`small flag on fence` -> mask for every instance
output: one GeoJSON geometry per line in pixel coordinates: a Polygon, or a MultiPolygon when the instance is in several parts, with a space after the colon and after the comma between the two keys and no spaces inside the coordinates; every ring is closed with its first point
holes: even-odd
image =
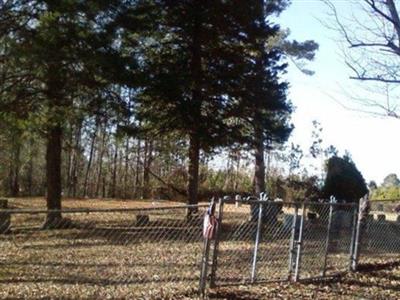
{"type": "Polygon", "coordinates": [[[214,203],[212,203],[205,214],[204,218],[203,227],[203,237],[210,240],[214,239],[217,226],[218,226],[218,221],[216,217],[214,215],[214,203]]]}

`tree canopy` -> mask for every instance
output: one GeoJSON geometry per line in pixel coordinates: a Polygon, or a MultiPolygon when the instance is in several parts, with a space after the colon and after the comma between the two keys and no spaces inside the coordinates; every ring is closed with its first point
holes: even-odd
{"type": "Polygon", "coordinates": [[[328,160],[327,173],[322,192],[325,199],[329,199],[330,196],[334,196],[338,201],[355,202],[368,193],[368,189],[362,175],[353,162],[347,157],[342,158],[337,156],[333,156],[328,160]]]}

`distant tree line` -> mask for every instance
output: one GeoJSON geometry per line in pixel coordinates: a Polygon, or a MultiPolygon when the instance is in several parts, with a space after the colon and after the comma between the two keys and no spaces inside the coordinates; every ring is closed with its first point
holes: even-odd
{"type": "Polygon", "coordinates": [[[371,197],[372,199],[381,200],[396,200],[400,199],[400,181],[396,173],[389,173],[384,179],[381,185],[378,186],[375,181],[371,181],[368,185],[371,192],[371,197]]]}

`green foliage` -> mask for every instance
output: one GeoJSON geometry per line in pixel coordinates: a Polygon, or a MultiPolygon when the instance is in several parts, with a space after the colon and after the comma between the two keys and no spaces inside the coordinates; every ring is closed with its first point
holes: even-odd
{"type": "Polygon", "coordinates": [[[400,199],[400,188],[399,186],[395,186],[387,187],[382,186],[372,191],[371,195],[371,199],[380,200],[384,200],[386,199],[391,200],[396,199],[400,199]]]}
{"type": "Polygon", "coordinates": [[[371,193],[371,198],[376,200],[395,199],[400,199],[400,181],[395,173],[392,173],[387,175],[384,179],[382,184],[378,187],[375,182],[371,182],[375,184],[370,187],[371,193]]]}
{"type": "Polygon", "coordinates": [[[239,47],[234,41],[238,34],[235,30],[236,20],[230,3],[217,1],[209,3],[198,1],[173,3],[169,1],[161,1],[156,5],[152,7],[157,17],[154,21],[157,25],[155,29],[137,37],[139,55],[142,59],[142,70],[145,75],[144,88],[138,92],[137,112],[138,118],[145,121],[147,127],[159,134],[164,134],[171,131],[179,134],[184,138],[191,136],[198,140],[201,149],[209,150],[227,143],[228,133],[232,132],[233,123],[228,122],[227,109],[232,101],[233,86],[238,77],[237,69],[241,66],[238,59],[241,54],[239,47]]]}
{"type": "MultiPolygon", "coordinates": [[[[260,159],[266,147],[285,143],[291,132],[290,116],[293,109],[287,97],[289,84],[281,79],[287,68],[286,58],[290,57],[296,61],[313,60],[317,46],[313,41],[300,42],[287,40],[288,32],[284,32],[277,23],[277,18],[290,2],[285,0],[261,1],[151,1],[9,0],[0,7],[0,98],[1,138],[0,153],[5,157],[0,165],[0,176],[8,178],[2,182],[5,191],[20,179],[23,194],[32,183],[32,166],[43,169],[45,157],[48,167],[44,170],[58,170],[46,177],[57,179],[47,187],[57,186],[52,194],[61,195],[60,166],[66,193],[74,195],[88,189],[90,194],[105,196],[138,195],[137,190],[160,188],[159,180],[149,177],[147,167],[154,167],[161,178],[183,190],[185,180],[192,184],[192,197],[197,191],[198,182],[202,191],[250,191],[253,187],[252,177],[240,165],[221,171],[214,171],[207,168],[206,156],[222,149],[257,149],[260,159]],[[24,142],[27,132],[41,141],[34,145],[24,142]],[[134,183],[135,191],[129,191],[129,185],[134,183]]],[[[298,169],[302,155],[301,150],[293,145],[290,168],[293,172],[298,169]]],[[[41,171],[41,176],[37,176],[36,191],[43,191],[45,174],[41,171]]],[[[258,177],[264,184],[264,163],[262,158],[256,165],[261,171],[258,177]]],[[[293,181],[293,194],[302,189],[293,181]]]]}
{"type": "Polygon", "coordinates": [[[318,200],[321,194],[320,190],[318,186],[318,177],[314,176],[310,177],[303,177],[292,175],[286,178],[274,177],[268,178],[267,185],[268,194],[272,198],[280,198],[286,201],[313,201],[318,200]]]}
{"type": "Polygon", "coordinates": [[[287,5],[282,1],[275,1],[276,6],[266,4],[265,11],[263,6],[262,1],[251,1],[246,3],[246,7],[241,11],[248,19],[241,23],[245,38],[241,38],[245,44],[242,79],[240,85],[244,90],[238,93],[239,99],[238,103],[234,107],[235,111],[243,126],[242,130],[244,141],[249,144],[252,149],[261,143],[269,145],[274,142],[282,143],[286,141],[292,129],[290,122],[290,115],[292,111],[292,107],[290,102],[287,98],[287,92],[288,84],[281,80],[281,75],[286,72],[287,65],[283,62],[284,53],[280,47],[276,44],[270,43],[265,43],[265,41],[272,41],[280,32],[280,27],[271,20],[271,16],[280,12],[287,5]],[[279,2],[284,6],[277,5],[279,2]]]}
{"type": "Polygon", "coordinates": [[[343,158],[336,156],[331,157],[328,161],[327,173],[323,189],[323,196],[327,199],[331,196],[333,196],[340,201],[355,202],[365,195],[368,191],[364,178],[355,165],[350,159],[348,155],[343,158]]]}

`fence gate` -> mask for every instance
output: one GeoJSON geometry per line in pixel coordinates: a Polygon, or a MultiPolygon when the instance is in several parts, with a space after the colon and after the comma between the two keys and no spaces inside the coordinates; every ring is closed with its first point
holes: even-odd
{"type": "Polygon", "coordinates": [[[211,273],[210,286],[219,286],[223,285],[288,280],[291,274],[293,263],[295,256],[293,239],[298,236],[300,223],[295,205],[285,204],[277,202],[258,200],[251,201],[238,201],[234,204],[228,201],[220,201],[217,210],[220,221],[216,238],[210,249],[211,273]]]}
{"type": "Polygon", "coordinates": [[[354,237],[354,232],[357,208],[355,204],[338,204],[333,197],[330,203],[309,203],[301,205],[301,219],[300,230],[297,253],[297,261],[295,265],[295,273],[294,280],[305,279],[309,279],[334,275],[349,269],[351,261],[351,254],[354,237]]]}
{"type": "MultiPolygon", "coordinates": [[[[210,287],[226,285],[278,281],[309,279],[333,275],[349,269],[354,241],[355,229],[357,218],[357,205],[351,204],[338,204],[333,197],[330,203],[287,203],[261,200],[235,201],[220,200],[216,209],[216,214],[219,221],[214,241],[207,241],[207,261],[210,262],[210,287]]],[[[208,274],[206,265],[204,274],[208,274]]]]}

